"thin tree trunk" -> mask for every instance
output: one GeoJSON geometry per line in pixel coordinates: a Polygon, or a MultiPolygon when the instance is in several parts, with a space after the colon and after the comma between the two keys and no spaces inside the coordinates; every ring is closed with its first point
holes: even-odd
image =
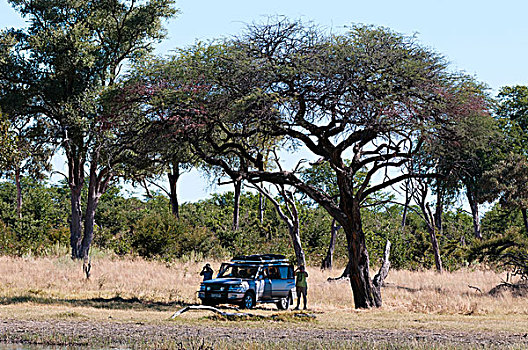
{"type": "Polygon", "coordinates": [[[522,216],[523,216],[523,220],[526,232],[528,232],[528,218],[527,209],[525,208],[521,208],[522,216]]]}
{"type": "Polygon", "coordinates": [[[305,256],[304,252],[302,248],[300,236],[300,225],[297,208],[294,201],[294,198],[288,198],[284,190],[281,192],[284,199],[287,204],[287,208],[289,211],[292,219],[287,221],[287,222],[294,249],[296,256],[298,266],[306,266],[305,256]]]}
{"type": "Polygon", "coordinates": [[[436,233],[435,231],[435,227],[432,225],[429,226],[429,231],[431,243],[435,261],[435,265],[437,272],[441,273],[443,272],[443,268],[441,259],[439,246],[436,233]]]}
{"type": "Polygon", "coordinates": [[[81,259],[82,225],[82,210],[81,197],[84,184],[84,162],[82,159],[70,154],[68,157],[68,168],[69,174],[68,178],[70,191],[71,211],[70,234],[70,243],[72,251],[72,259],[81,259]]]}
{"type": "Polygon", "coordinates": [[[264,219],[265,199],[261,192],[259,192],[259,206],[258,210],[259,214],[259,220],[260,224],[263,224],[264,220],[264,219]]]}
{"type": "Polygon", "coordinates": [[[233,231],[237,231],[239,227],[239,221],[240,203],[241,189],[242,181],[240,180],[235,180],[234,183],[234,200],[233,221],[233,231]]]}
{"type": "Polygon", "coordinates": [[[383,285],[384,281],[388,274],[390,267],[390,263],[389,259],[390,253],[391,241],[387,240],[384,252],[384,256],[381,267],[376,275],[373,279],[373,288],[375,303],[378,306],[382,306],[381,288],[383,285]]]}
{"type": "Polygon", "coordinates": [[[337,236],[337,232],[340,227],[341,226],[338,226],[335,219],[332,220],[331,229],[331,233],[329,247],[328,245],[327,253],[321,264],[321,269],[323,270],[327,269],[332,270],[333,266],[333,255],[337,236]]]}
{"type": "Polygon", "coordinates": [[[179,218],[179,205],[177,191],[177,183],[179,179],[180,175],[179,162],[173,162],[171,171],[168,174],[170,192],[169,196],[170,196],[171,211],[173,215],[177,218],[179,218]]]}
{"type": "Polygon", "coordinates": [[[98,151],[94,151],[91,162],[87,202],[85,214],[84,229],[84,233],[82,241],[82,250],[80,256],[85,262],[89,261],[89,251],[94,237],[95,217],[96,210],[101,196],[106,190],[109,182],[112,178],[112,173],[107,169],[102,169],[97,172],[99,156],[98,151]]]}
{"type": "Polygon", "coordinates": [[[432,212],[429,204],[427,201],[428,188],[428,184],[424,183],[419,185],[419,189],[415,194],[415,198],[416,202],[419,206],[422,212],[423,218],[427,226],[427,229],[429,234],[433,252],[435,261],[436,270],[440,273],[443,271],[441,259],[439,246],[436,233],[437,228],[441,227],[441,223],[436,223],[437,220],[441,221],[442,211],[441,212],[442,205],[441,196],[437,192],[437,205],[436,210],[434,215],[432,212]]]}
{"type": "Polygon", "coordinates": [[[403,231],[406,225],[406,220],[408,211],[408,207],[412,198],[412,197],[409,193],[410,190],[409,187],[411,183],[410,179],[405,182],[405,201],[403,210],[401,226],[402,230],[403,231]]]}
{"type": "Polygon", "coordinates": [[[482,240],[482,235],[480,226],[479,211],[478,204],[474,198],[473,197],[472,193],[467,189],[466,188],[466,193],[468,201],[471,211],[473,222],[474,236],[478,239],[482,240]]]}
{"type": "Polygon", "coordinates": [[[280,218],[285,222],[288,227],[297,262],[298,266],[306,264],[304,251],[302,247],[300,236],[300,224],[298,212],[294,199],[289,197],[284,189],[277,186],[278,190],[285,202],[285,208],[288,214],[287,216],[278,201],[270,195],[270,193],[260,186],[253,184],[255,188],[269,200],[274,206],[280,218]]]}
{"type": "Polygon", "coordinates": [[[438,188],[436,198],[437,196],[436,202],[434,218],[434,223],[436,230],[438,233],[442,232],[442,228],[443,204],[443,197],[442,195],[443,193],[441,189],[439,189],[438,188]]]}
{"type": "Polygon", "coordinates": [[[299,224],[297,221],[297,223],[290,227],[289,230],[290,236],[292,240],[292,243],[296,257],[297,262],[298,266],[302,266],[301,265],[305,266],[306,265],[305,256],[304,252],[302,248],[300,238],[299,224]]]}
{"type": "Polygon", "coordinates": [[[72,250],[72,259],[79,259],[81,256],[82,225],[81,202],[81,188],[72,188],[71,191],[71,211],[70,234],[70,242],[72,250]]]}
{"type": "Polygon", "coordinates": [[[15,179],[17,195],[17,215],[18,219],[22,219],[22,195],[21,180],[20,167],[16,165],[15,174],[15,179]]]}
{"type": "Polygon", "coordinates": [[[94,194],[88,196],[85,217],[84,233],[82,241],[82,249],[81,258],[86,260],[89,256],[89,252],[93,239],[94,235],[95,219],[95,214],[98,204],[100,195],[94,194]]]}

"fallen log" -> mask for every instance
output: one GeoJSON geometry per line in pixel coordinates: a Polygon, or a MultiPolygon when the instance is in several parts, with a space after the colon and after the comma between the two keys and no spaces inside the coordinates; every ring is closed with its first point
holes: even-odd
{"type": "MultiPolygon", "coordinates": [[[[217,308],[211,306],[201,305],[191,305],[182,308],[174,313],[171,317],[172,320],[184,313],[191,310],[201,310],[210,311],[225,317],[232,318],[249,318],[269,319],[277,319],[280,315],[275,314],[271,315],[267,315],[255,314],[244,312],[225,312],[217,308]]],[[[293,317],[308,318],[314,319],[317,317],[313,314],[305,313],[293,313],[292,315],[293,317]]]]}

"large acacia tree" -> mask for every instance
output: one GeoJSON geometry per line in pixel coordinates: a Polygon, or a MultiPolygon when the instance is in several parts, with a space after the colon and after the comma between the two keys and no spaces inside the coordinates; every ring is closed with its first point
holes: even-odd
{"type": "Polygon", "coordinates": [[[174,61],[180,67],[179,84],[170,84],[175,98],[167,99],[164,110],[174,112],[163,121],[171,128],[185,134],[197,155],[210,164],[221,167],[232,178],[241,178],[251,182],[267,182],[292,186],[303,192],[324,208],[341,226],[346,235],[350,269],[350,280],[356,308],[367,308],[381,305],[380,278],[371,279],[368,254],[360,209],[370,196],[402,181],[417,176],[431,176],[404,171],[405,167],[423,146],[442,135],[439,131],[451,120],[451,105],[464,104],[464,100],[451,93],[450,86],[456,78],[447,72],[444,60],[435,53],[417,44],[414,40],[386,29],[367,26],[353,26],[346,34],[329,34],[313,26],[285,20],[251,26],[245,35],[206,47],[198,46],[179,53],[174,61]],[[293,170],[267,170],[262,165],[262,157],[271,138],[280,140],[283,153],[303,148],[329,164],[335,174],[339,195],[326,193],[322,187],[313,185],[301,178],[302,159],[293,170]],[[226,160],[226,156],[243,158],[245,166],[234,168],[226,160]],[[358,172],[365,172],[360,182],[356,180],[358,172]]]}
{"type": "Polygon", "coordinates": [[[55,142],[63,150],[67,160],[68,171],[66,175],[71,192],[71,245],[73,258],[87,258],[93,236],[95,212],[99,199],[128,157],[126,145],[120,145],[113,129],[116,125],[106,121],[108,107],[104,97],[118,82],[127,61],[141,58],[146,53],[152,50],[153,44],[163,38],[162,20],[174,14],[173,0],[152,0],[146,1],[124,0],[79,1],[73,0],[37,0],[33,1],[11,0],[9,1],[20,14],[28,19],[29,25],[26,29],[10,29],[2,32],[0,84],[25,93],[27,97],[25,110],[50,122],[55,142]],[[88,196],[84,216],[81,205],[81,193],[86,181],[88,173],[88,196]]]}

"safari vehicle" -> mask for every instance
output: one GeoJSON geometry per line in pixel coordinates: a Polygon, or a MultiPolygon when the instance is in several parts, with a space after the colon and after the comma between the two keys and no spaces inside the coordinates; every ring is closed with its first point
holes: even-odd
{"type": "Polygon", "coordinates": [[[280,310],[288,309],[296,295],[295,288],[294,269],[292,264],[282,255],[270,254],[259,255],[239,256],[233,258],[230,262],[222,263],[217,278],[205,281],[201,283],[198,295],[204,305],[214,306],[220,304],[237,304],[244,308],[252,308],[258,303],[275,303],[280,310]]]}

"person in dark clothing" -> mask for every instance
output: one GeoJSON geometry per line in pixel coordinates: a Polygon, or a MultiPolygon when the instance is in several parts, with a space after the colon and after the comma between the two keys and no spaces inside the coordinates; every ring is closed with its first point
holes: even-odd
{"type": "Polygon", "coordinates": [[[297,301],[297,305],[295,309],[296,310],[298,310],[300,305],[301,296],[303,297],[304,307],[305,311],[307,308],[307,280],[308,274],[305,270],[304,266],[302,264],[296,271],[296,285],[297,301]]]}
{"type": "Polygon", "coordinates": [[[203,276],[203,281],[211,280],[214,272],[209,263],[207,263],[203,268],[201,272],[200,273],[201,276],[203,276]]]}

